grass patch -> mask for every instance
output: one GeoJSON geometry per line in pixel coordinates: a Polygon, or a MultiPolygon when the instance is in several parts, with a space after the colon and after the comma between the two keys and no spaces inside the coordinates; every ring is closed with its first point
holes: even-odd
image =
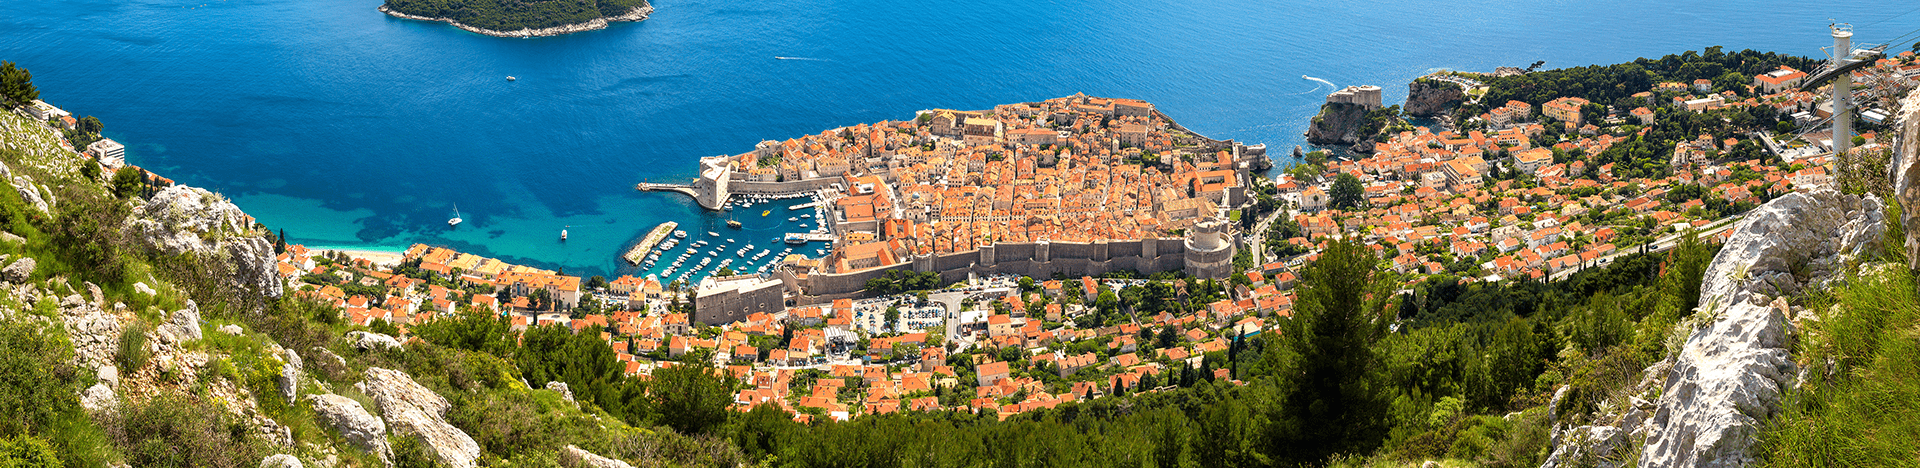
{"type": "Polygon", "coordinates": [[[1819,321],[1808,324],[1801,344],[1802,365],[1811,373],[1805,385],[1789,394],[1782,412],[1761,436],[1765,466],[1784,467],[1851,466],[1915,466],[1920,457],[1920,447],[1913,442],[1920,439],[1920,298],[1916,297],[1913,273],[1904,268],[1888,268],[1875,275],[1855,278],[1832,295],[1831,303],[1839,307],[1815,307],[1823,313],[1819,321]]]}

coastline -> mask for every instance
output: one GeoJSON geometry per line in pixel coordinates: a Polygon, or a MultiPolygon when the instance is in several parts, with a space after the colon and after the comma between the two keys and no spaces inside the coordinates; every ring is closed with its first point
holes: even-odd
{"type": "Polygon", "coordinates": [[[512,31],[502,31],[480,28],[464,24],[449,18],[441,18],[413,15],[393,10],[383,3],[377,10],[390,16],[405,19],[427,21],[444,22],[461,29],[476,33],[495,37],[512,38],[527,38],[551,36],[604,29],[612,22],[638,22],[647,19],[654,10],[650,4],[633,10],[624,15],[594,19],[587,22],[539,29],[523,29],[512,31]]]}

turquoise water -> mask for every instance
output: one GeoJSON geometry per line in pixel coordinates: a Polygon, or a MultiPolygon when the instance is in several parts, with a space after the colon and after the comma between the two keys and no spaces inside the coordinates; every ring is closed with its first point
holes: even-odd
{"type": "Polygon", "coordinates": [[[29,67],[49,102],[105,122],[109,136],[129,145],[129,160],[180,181],[226,193],[259,220],[308,245],[397,248],[420,241],[581,274],[621,272],[623,248],[663,220],[724,228],[721,219],[676,195],[635,193],[633,183],[693,177],[694,157],[743,152],[760,140],[783,139],[850,124],[910,118],[916,110],[938,107],[972,109],[1081,93],[1151,100],[1188,127],[1207,135],[1291,148],[1328,89],[1303,74],[1337,83],[1383,85],[1390,103],[1404,98],[1406,81],[1436,68],[1481,70],[1546,60],[1549,67],[1610,63],[1715,45],[1814,55],[1827,43],[1828,16],[1860,24],[1858,42],[1920,28],[1920,14],[1883,22],[1887,5],[1827,6],[1812,14],[1799,2],[1691,5],[1668,2],[1377,2],[1234,0],[1199,2],[1056,1],[765,1],[753,3],[659,0],[654,18],[587,33],[529,40],[484,37],[441,24],[393,19],[374,11],[380,0],[94,0],[11,0],[0,3],[0,57],[29,67]],[[467,223],[447,229],[456,202],[467,223]]]}

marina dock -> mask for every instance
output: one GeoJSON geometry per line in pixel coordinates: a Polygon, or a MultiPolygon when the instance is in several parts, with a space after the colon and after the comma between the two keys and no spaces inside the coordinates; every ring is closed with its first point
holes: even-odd
{"type": "Polygon", "coordinates": [[[639,265],[650,250],[669,237],[678,226],[677,222],[670,221],[661,224],[655,228],[639,243],[625,253],[622,258],[631,264],[639,265]]]}

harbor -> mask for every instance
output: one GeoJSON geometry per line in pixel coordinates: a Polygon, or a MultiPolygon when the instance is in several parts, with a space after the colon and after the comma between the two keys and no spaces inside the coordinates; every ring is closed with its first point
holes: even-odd
{"type": "Polygon", "coordinates": [[[664,283],[681,282],[693,286],[708,277],[723,274],[769,274],[790,258],[821,259],[831,254],[835,242],[829,227],[820,221],[830,216],[820,196],[813,193],[783,195],[734,194],[716,210],[707,212],[700,221],[675,225],[660,241],[648,242],[662,229],[658,227],[623,257],[638,269],[627,273],[642,277],[652,277],[664,283]]]}
{"type": "Polygon", "coordinates": [[[677,222],[669,221],[661,224],[648,233],[644,239],[626,252],[623,257],[629,264],[638,265],[643,264],[643,258],[649,250],[660,245],[670,237],[678,226],[677,222]]]}

